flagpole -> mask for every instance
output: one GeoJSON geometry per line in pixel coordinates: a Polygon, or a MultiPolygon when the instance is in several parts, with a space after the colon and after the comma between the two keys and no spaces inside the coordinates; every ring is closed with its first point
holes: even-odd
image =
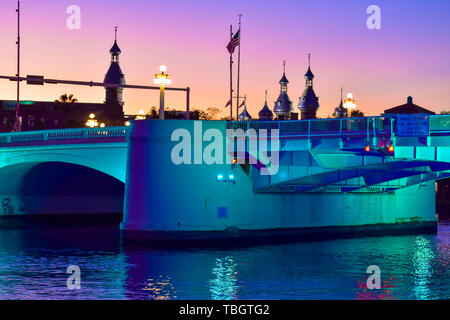
{"type": "Polygon", "coordinates": [[[238,65],[237,84],[237,111],[236,118],[238,122],[239,110],[239,106],[240,88],[240,57],[241,39],[241,20],[242,14],[239,14],[239,35],[238,54],[238,65]]]}
{"type": "MultiPolygon", "coordinates": [[[[232,101],[233,99],[232,80],[232,62],[233,64],[232,57],[232,51],[234,50],[230,50],[230,121],[234,120],[233,119],[233,110],[232,105],[233,105],[232,101]]],[[[230,25],[230,43],[232,40],[233,35],[232,30],[232,25],[230,25]]]]}

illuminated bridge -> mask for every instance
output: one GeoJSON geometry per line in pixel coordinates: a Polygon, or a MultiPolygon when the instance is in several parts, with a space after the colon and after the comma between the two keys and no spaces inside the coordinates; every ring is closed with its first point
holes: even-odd
{"type": "MultiPolygon", "coordinates": [[[[245,208],[254,215],[264,210],[264,203],[270,199],[270,210],[285,210],[274,205],[277,194],[285,201],[287,195],[304,195],[307,205],[318,212],[317,196],[354,194],[379,195],[395,193],[399,190],[409,189],[397,206],[405,206],[413,193],[422,188],[428,190],[421,201],[423,206],[434,206],[434,181],[450,177],[450,115],[394,115],[382,117],[324,119],[297,121],[265,121],[233,122],[233,129],[250,130],[279,129],[279,168],[274,175],[261,175],[259,171],[264,162],[254,166],[222,164],[204,165],[175,165],[171,159],[171,152],[176,142],[170,139],[174,130],[182,128],[193,133],[197,121],[185,120],[136,120],[131,127],[118,127],[91,129],[67,129],[0,134],[0,216],[64,214],[93,214],[124,213],[122,228],[126,230],[197,230],[251,226],[256,217],[237,215],[245,208]],[[219,173],[232,177],[223,183],[216,178],[219,173]],[[224,221],[224,217],[234,216],[238,218],[224,221]],[[154,212],[165,212],[156,218],[154,212]]],[[[224,134],[230,123],[225,121],[202,121],[203,131],[213,128],[224,134]]],[[[265,226],[289,224],[284,216],[274,220],[267,215],[258,217],[265,226]]],[[[319,219],[300,222],[307,226],[326,225],[330,218],[319,219]]],[[[254,156],[248,149],[250,137],[246,136],[245,154],[247,160],[254,156]]],[[[382,202],[379,197],[373,197],[373,203],[382,202]]],[[[401,219],[383,217],[384,221],[401,219]]],[[[294,206],[296,200],[284,206],[294,206]]]]}
{"type": "Polygon", "coordinates": [[[278,129],[280,137],[280,166],[277,174],[265,176],[253,175],[256,192],[385,192],[432,180],[444,179],[450,176],[450,127],[450,115],[398,115],[390,117],[324,119],[304,121],[262,122],[242,122],[234,124],[234,128],[253,129],[257,131],[262,128],[278,129]]]}
{"type": "Polygon", "coordinates": [[[94,213],[101,214],[122,213],[123,207],[123,198],[126,167],[127,143],[125,139],[128,127],[114,127],[112,128],[93,129],[87,128],[40,131],[0,134],[0,206],[0,216],[16,216],[26,214],[67,214],[94,213]]]}

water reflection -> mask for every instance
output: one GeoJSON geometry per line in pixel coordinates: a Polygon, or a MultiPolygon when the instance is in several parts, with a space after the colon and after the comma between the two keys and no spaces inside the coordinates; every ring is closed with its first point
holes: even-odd
{"type": "Polygon", "coordinates": [[[432,264],[435,257],[433,249],[431,247],[431,241],[426,239],[422,236],[417,236],[415,240],[413,261],[414,265],[414,270],[415,284],[414,291],[417,299],[430,299],[432,296],[429,286],[431,277],[433,273],[433,268],[432,264]]]}
{"type": "Polygon", "coordinates": [[[213,277],[209,282],[209,289],[211,293],[211,299],[216,300],[233,300],[237,299],[238,281],[237,277],[238,273],[236,270],[237,265],[231,256],[216,259],[215,266],[212,271],[213,277]]]}
{"type": "Polygon", "coordinates": [[[149,293],[149,299],[160,300],[164,300],[177,299],[177,298],[174,286],[171,283],[170,277],[166,276],[160,276],[156,279],[150,278],[146,280],[146,285],[143,290],[149,293]]]}
{"type": "Polygon", "coordinates": [[[107,228],[62,228],[53,229],[19,230],[0,230],[0,299],[77,299],[89,297],[95,297],[99,299],[109,299],[113,297],[117,299],[122,299],[126,297],[124,289],[126,274],[125,256],[119,252],[118,230],[107,228]],[[69,265],[78,265],[81,270],[81,290],[68,290],[66,282],[69,276],[66,272],[69,265]]]}
{"type": "Polygon", "coordinates": [[[126,247],[119,241],[120,237],[118,230],[94,229],[90,231],[66,229],[34,230],[0,230],[0,299],[225,299],[344,299],[367,298],[359,285],[367,280],[366,270],[369,265],[379,265],[382,273],[383,292],[370,292],[370,298],[381,299],[450,299],[449,259],[450,253],[450,224],[441,224],[437,235],[404,236],[350,239],[257,246],[244,248],[200,249],[157,249],[126,247]],[[68,290],[66,286],[66,267],[73,264],[81,267],[81,290],[68,290]]]}

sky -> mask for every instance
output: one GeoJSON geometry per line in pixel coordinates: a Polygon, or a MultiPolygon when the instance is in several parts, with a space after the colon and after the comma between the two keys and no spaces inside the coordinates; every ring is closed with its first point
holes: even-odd
{"type": "MultiPolygon", "coordinates": [[[[344,87],[344,94],[352,92],[358,108],[367,115],[378,115],[385,109],[405,103],[407,96],[412,95],[415,103],[436,112],[450,109],[450,0],[231,0],[223,1],[201,0],[168,0],[162,1],[124,0],[22,0],[22,53],[21,74],[43,75],[49,78],[102,82],[110,62],[109,50],[114,42],[114,26],[118,25],[118,43],[122,51],[120,62],[128,84],[152,85],[154,75],[162,64],[167,65],[173,87],[191,87],[191,107],[205,110],[209,107],[218,107],[224,116],[230,112],[224,107],[229,98],[229,55],[225,47],[229,40],[229,26],[238,27],[238,14],[242,13],[240,93],[247,96],[248,111],[255,118],[264,104],[264,91],[268,89],[268,104],[271,109],[280,91],[279,82],[282,75],[282,60],[286,60],[286,75],[290,82],[288,90],[295,112],[305,84],[303,77],[307,69],[307,54],[311,52],[311,68],[315,75],[314,88],[320,102],[319,117],[330,116],[340,100],[340,88],[344,87]],[[381,30],[369,30],[366,25],[368,5],[379,5],[381,12],[381,30]],[[71,4],[81,8],[81,29],[68,30],[66,22],[70,15],[65,12],[71,4]]],[[[16,0],[0,0],[0,75],[16,75],[16,0]]],[[[104,102],[105,89],[65,85],[26,86],[21,87],[21,99],[52,101],[64,93],[72,93],[81,102],[104,102]]],[[[126,114],[135,114],[141,109],[149,111],[151,107],[159,105],[159,92],[126,88],[124,96],[126,114]]],[[[166,107],[181,109],[186,105],[184,92],[166,91],[166,107]]],[[[15,83],[0,79],[0,99],[16,99],[15,83]]]]}

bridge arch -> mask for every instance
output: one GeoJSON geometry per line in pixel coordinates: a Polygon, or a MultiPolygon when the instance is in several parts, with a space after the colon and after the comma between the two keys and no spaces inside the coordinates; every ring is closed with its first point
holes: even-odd
{"type": "Polygon", "coordinates": [[[123,175],[119,170],[93,162],[89,159],[72,155],[53,154],[46,153],[7,158],[7,162],[3,161],[0,167],[0,179],[3,183],[0,186],[0,225],[6,222],[7,227],[12,220],[14,225],[17,220],[26,221],[26,218],[31,218],[34,226],[36,219],[50,223],[59,222],[72,225],[77,223],[102,224],[118,224],[122,221],[125,185],[123,181],[123,175]]]}
{"type": "Polygon", "coordinates": [[[64,152],[56,152],[48,151],[50,152],[13,154],[10,156],[0,160],[0,170],[2,168],[19,164],[34,163],[44,163],[49,162],[56,163],[56,162],[72,164],[90,168],[94,170],[102,172],[124,183],[125,181],[125,164],[121,166],[119,165],[114,165],[105,161],[99,161],[99,159],[88,155],[82,155],[64,152]]]}

